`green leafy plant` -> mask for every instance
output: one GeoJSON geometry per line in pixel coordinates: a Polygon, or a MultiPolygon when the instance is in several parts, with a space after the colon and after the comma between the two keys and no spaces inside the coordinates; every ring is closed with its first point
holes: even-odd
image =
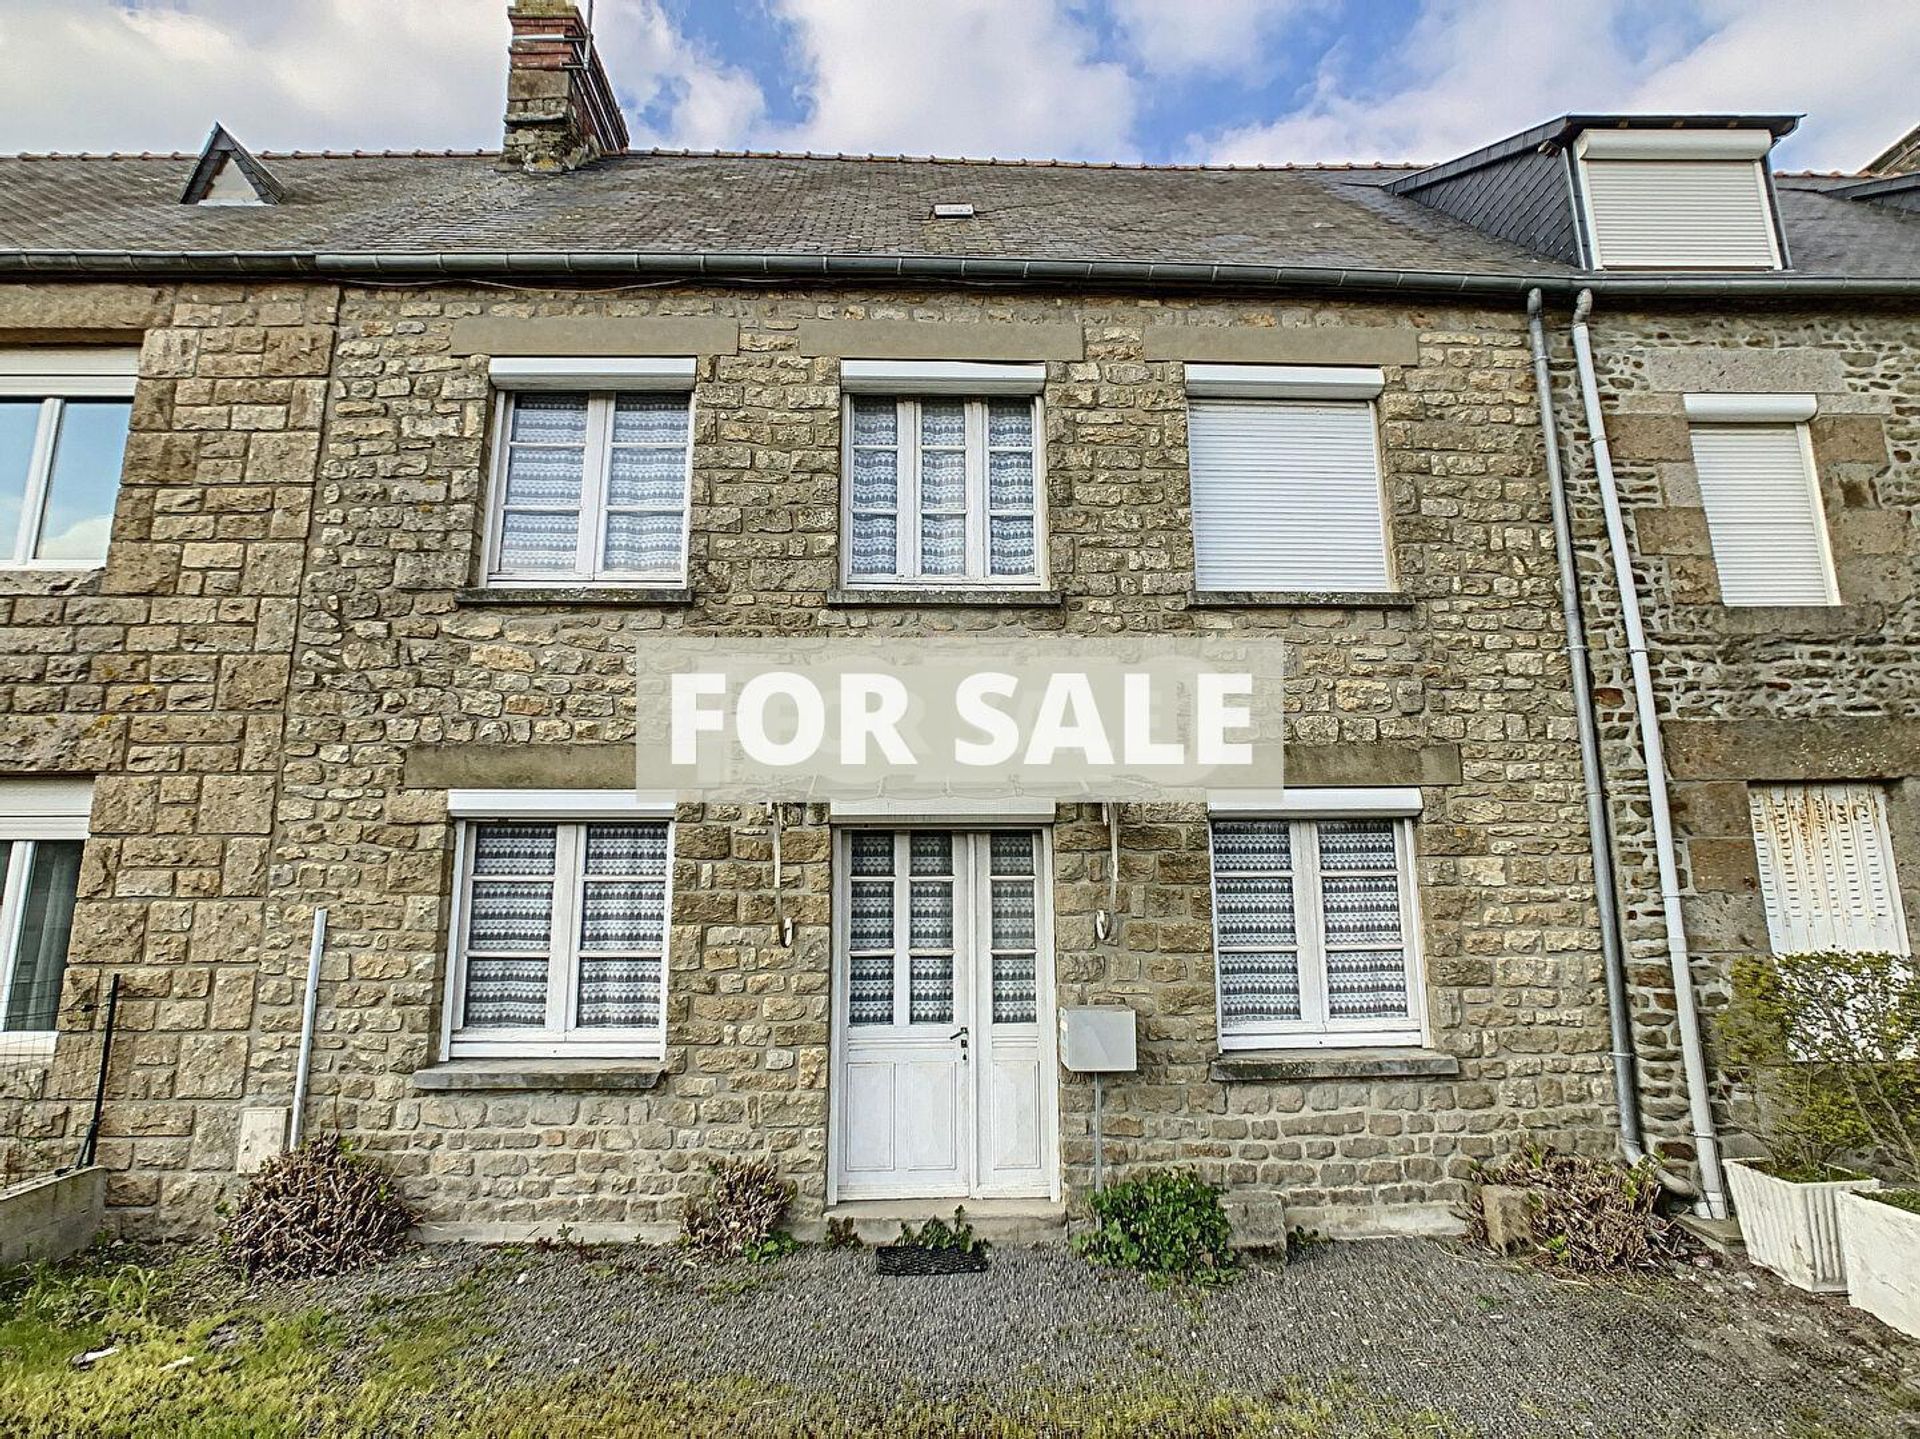
{"type": "Polygon", "coordinates": [[[1904,955],[1825,953],[1738,959],[1732,970],[1732,999],[1718,1033],[1734,1072],[1746,1085],[1752,1101],[1750,1128],[1771,1154],[1771,1172],[1788,1180],[1828,1180],[1865,1168],[1900,1186],[1920,1186],[1920,970],[1904,955]]]}
{"type": "Polygon", "coordinates": [[[966,1220],[964,1207],[956,1207],[952,1225],[938,1218],[930,1218],[916,1229],[903,1222],[896,1245],[969,1254],[983,1253],[990,1247],[988,1243],[977,1238],[970,1223],[966,1220]]]}
{"type": "Polygon", "coordinates": [[[1230,1226],[1221,1201],[1221,1190],[1189,1170],[1161,1169],[1146,1171],[1094,1193],[1089,1202],[1096,1227],[1073,1237],[1074,1248],[1094,1263],[1140,1271],[1160,1279],[1216,1284],[1230,1277],[1236,1262],[1230,1244],[1230,1226]]]}
{"type": "Polygon", "coordinates": [[[781,1178],[772,1159],[719,1161],[710,1165],[710,1181],[706,1193],[688,1202],[682,1220],[682,1241],[692,1248],[715,1257],[767,1259],[788,1251],[793,1245],[791,1237],[777,1232],[796,1192],[794,1184],[781,1178]]]}
{"type": "Polygon", "coordinates": [[[1543,1147],[1530,1147],[1495,1164],[1475,1167],[1476,1190],[1468,1217],[1470,1235],[1483,1244],[1488,1240],[1482,1190],[1489,1184],[1524,1189],[1530,1196],[1534,1246],[1527,1256],[1535,1263],[1589,1274],[1655,1269],[1686,1253],[1686,1242],[1680,1230],[1661,1213],[1657,1168],[1651,1158],[1629,1168],[1609,1160],[1565,1154],[1543,1147]]]}
{"type": "Polygon", "coordinates": [[[862,1249],[865,1245],[858,1232],[856,1224],[850,1219],[838,1218],[829,1220],[826,1226],[825,1247],[831,1250],[862,1249]]]}
{"type": "Polygon", "coordinates": [[[367,1158],[354,1154],[338,1135],[322,1135],[268,1162],[246,1186],[220,1235],[224,1253],[246,1276],[280,1279],[347,1272],[384,1261],[402,1249],[416,1219],[383,1170],[367,1158]]]}

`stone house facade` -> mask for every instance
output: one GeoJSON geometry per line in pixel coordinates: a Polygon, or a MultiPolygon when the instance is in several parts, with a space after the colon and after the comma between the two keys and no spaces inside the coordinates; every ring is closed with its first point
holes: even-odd
{"type": "MultiPolygon", "coordinates": [[[[1549,473],[1525,298],[1597,290],[1595,362],[1667,724],[1695,989],[1710,1010],[1729,956],[1768,944],[1748,786],[1883,784],[1893,871],[1912,874],[1912,573],[1914,219],[1778,176],[1782,232],[1826,275],[1867,274],[1881,298],[1647,298],[1584,256],[1529,249],[1427,172],[1221,172],[625,153],[599,68],[544,64],[550,46],[589,46],[570,4],[518,0],[507,156],[253,157],[221,131],[203,157],[1,160],[34,210],[0,223],[0,385],[51,429],[108,390],[129,408],[105,552],[0,569],[0,835],[13,845],[77,843],[63,978],[0,1102],[16,1140],[70,1153],[90,1114],[102,989],[119,976],[119,1021],[97,1151],[123,1228],[192,1231],[286,1133],[315,910],[327,911],[306,1126],[344,1132],[390,1168],[436,1234],[663,1235],[716,1158],[770,1155],[797,1185],[800,1227],[925,1199],[1051,1224],[1095,1183],[1094,1084],[1057,1066],[1055,1016],[1083,1004],[1134,1012],[1138,1066],[1103,1078],[1102,1171],[1187,1163],[1222,1185],[1250,1237],[1295,1221],[1346,1234],[1447,1228],[1477,1162],[1534,1141],[1604,1155],[1616,1145],[1615,1063],[1549,473]],[[959,633],[995,642],[1249,636],[1286,643],[1286,795],[1234,810],[1183,800],[857,816],[825,802],[653,800],[635,761],[636,687],[669,639],[922,642],[959,633]],[[1839,604],[1722,604],[1685,396],[1804,395],[1839,604]],[[1315,540],[1356,582],[1224,584],[1212,560],[1265,521],[1215,497],[1271,405],[1296,401],[1312,445],[1374,486],[1370,573],[1332,512],[1315,540]],[[967,558],[947,583],[891,574],[939,553],[938,454],[968,457],[967,558]],[[128,378],[45,380],[128,355],[128,378]],[[1091,250],[1127,215],[1146,249],[1091,250]],[[922,490],[919,540],[901,540],[907,483],[922,490]],[[878,462],[892,487],[878,509],[855,488],[878,462]],[[889,1043],[858,1032],[877,991],[889,1043]]],[[[1681,1177],[1695,1160],[1631,682],[1571,355],[1557,319],[1549,343],[1616,841],[1647,1139],[1681,1177]]],[[[48,517],[62,472],[31,446],[48,517]]],[[[1581,221],[1614,244],[1596,180],[1581,221]]],[[[66,851],[18,849],[20,875],[66,851]]],[[[7,890],[18,935],[34,888],[7,890]]]]}

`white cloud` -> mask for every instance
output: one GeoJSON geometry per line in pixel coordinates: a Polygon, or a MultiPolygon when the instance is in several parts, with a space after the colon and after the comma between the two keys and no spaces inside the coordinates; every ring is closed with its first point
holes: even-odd
{"type": "Polygon", "coordinates": [[[1093,36],[1055,0],[943,0],[937,4],[881,0],[775,0],[775,11],[794,28],[798,64],[808,77],[799,87],[811,111],[804,123],[762,131],[760,141],[783,148],[1033,157],[1111,157],[1133,151],[1130,136],[1135,110],[1134,81],[1122,64],[1095,58],[1093,36]]]}
{"type": "Polygon", "coordinates": [[[1779,158],[1788,165],[1851,169],[1861,165],[1913,121],[1913,76],[1920,72],[1920,11],[1866,0],[1830,0],[1816,7],[1794,0],[1711,0],[1689,14],[1613,0],[1549,6],[1533,0],[1429,0],[1400,48],[1406,78],[1399,86],[1375,87],[1345,77],[1337,54],[1327,58],[1306,101],[1273,123],[1192,139],[1189,146],[1215,161],[1443,160],[1567,111],[1806,111],[1806,133],[1786,143],[1779,158]],[[1707,27],[1703,40],[1686,20],[1707,27]]]}
{"type": "Polygon", "coordinates": [[[1324,7],[1320,0],[1111,0],[1112,15],[1126,49],[1143,71],[1157,75],[1212,73],[1245,76],[1256,74],[1269,63],[1270,45],[1281,22],[1324,7]]]}
{"type": "Polygon", "coordinates": [[[1586,106],[1630,83],[1634,71],[1611,31],[1616,5],[1599,2],[1561,6],[1540,5],[1536,0],[1430,0],[1399,48],[1409,76],[1398,88],[1376,89],[1347,79],[1344,51],[1325,58],[1306,102],[1273,123],[1230,132],[1204,144],[1208,158],[1236,163],[1445,159],[1552,116],[1586,106]]]}
{"type": "MultiPolygon", "coordinates": [[[[0,0],[0,144],[11,150],[196,149],[216,119],[253,148],[494,148],[500,144],[507,52],[506,0],[147,0],[0,0]]],[[[668,118],[651,129],[631,120],[636,144],[735,145],[764,107],[751,77],[713,60],[679,34],[654,0],[600,0],[597,21],[609,70],[631,113],[659,103],[668,118]]]]}
{"type": "MultiPolygon", "coordinates": [[[[597,47],[626,112],[634,146],[662,145],[691,148],[724,148],[738,146],[766,108],[759,86],[748,73],[714,59],[684,37],[655,0],[600,0],[593,15],[597,47]],[[639,119],[640,112],[664,106],[670,117],[665,125],[647,125],[639,119]]],[[[504,38],[494,64],[504,68],[506,57],[504,38]]],[[[483,0],[500,8],[497,0],[483,0]]]]}
{"type": "Polygon", "coordinates": [[[1782,145],[1778,160],[1785,166],[1855,171],[1920,120],[1920,7],[1867,0],[1827,0],[1816,6],[1793,0],[1746,0],[1734,5],[1718,0],[1710,8],[1720,27],[1696,48],[1645,77],[1629,97],[1633,108],[1805,113],[1803,129],[1782,145]]]}

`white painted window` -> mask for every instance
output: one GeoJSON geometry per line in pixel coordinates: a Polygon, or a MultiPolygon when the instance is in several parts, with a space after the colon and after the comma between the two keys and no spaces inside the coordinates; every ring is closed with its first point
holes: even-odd
{"type": "Polygon", "coordinates": [[[129,349],[48,349],[0,350],[0,568],[74,569],[98,567],[105,562],[127,439],[139,352],[129,349]]]}
{"type": "Polygon", "coordinates": [[[1773,138],[1766,130],[1716,132],[1621,130],[1585,132],[1577,143],[1584,215],[1592,264],[1599,269],[1778,269],[1783,265],[1764,160],[1773,138]]]}
{"type": "Polygon", "coordinates": [[[1035,586],[1041,583],[1043,534],[1039,398],[1031,395],[972,397],[942,394],[911,396],[853,393],[846,397],[845,573],[850,584],[887,584],[1035,586]]]}
{"type": "Polygon", "coordinates": [[[1774,953],[1861,952],[1908,953],[1908,940],[1887,825],[1884,788],[1870,783],[1758,784],[1748,789],[1761,888],[1767,914],[1770,944],[1774,953]]]}
{"type": "Polygon", "coordinates": [[[1408,818],[1376,816],[1271,817],[1215,815],[1212,825],[1213,908],[1220,1043],[1223,1049],[1415,1044],[1422,1036],[1422,1009],[1412,872],[1412,828],[1408,818]]]}
{"type": "Polygon", "coordinates": [[[1189,400],[1189,454],[1197,589],[1204,591],[1388,591],[1393,588],[1373,402],[1363,399],[1249,399],[1200,396],[1189,400]]]}
{"type": "Polygon", "coordinates": [[[0,781],[0,1036],[0,1054],[12,1054],[21,1042],[50,1047],[55,1032],[77,894],[79,870],[91,799],[91,782],[64,780],[0,781]]]}
{"type": "Polygon", "coordinates": [[[501,395],[489,543],[489,583],[506,586],[586,582],[634,585],[675,585],[685,582],[691,459],[692,394],[686,389],[561,389],[516,388],[501,395]]]}
{"type": "Polygon", "coordinates": [[[991,1024],[1034,1024],[1038,1005],[1039,906],[1036,832],[1015,830],[971,834],[932,829],[899,830],[858,829],[846,835],[849,907],[844,939],[848,978],[847,1024],[855,1029],[953,1024],[956,1015],[955,986],[973,984],[974,953],[989,970],[991,1024]]]}
{"type": "Polygon", "coordinates": [[[1729,606],[1835,604],[1839,599],[1806,424],[1794,421],[1720,422],[1719,414],[1765,414],[1765,407],[1717,406],[1703,402],[1742,397],[1689,397],[1690,436],[1723,602],[1729,606]]]}
{"type": "Polygon", "coordinates": [[[657,1058],[664,1054],[668,938],[670,933],[672,825],[667,819],[545,820],[541,819],[473,820],[461,826],[461,881],[449,1048],[451,1057],[583,1055],[657,1058]]]}

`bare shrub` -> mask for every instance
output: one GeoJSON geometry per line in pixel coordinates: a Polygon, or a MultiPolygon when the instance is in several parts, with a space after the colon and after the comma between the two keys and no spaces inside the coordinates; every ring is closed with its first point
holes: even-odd
{"type": "MultiPolygon", "coordinates": [[[[1549,1148],[1531,1148],[1492,1165],[1479,1167],[1475,1177],[1480,1185],[1504,1185],[1526,1190],[1532,1197],[1534,1246],[1528,1258],[1544,1266],[1595,1274],[1656,1269],[1687,1253],[1684,1234],[1659,1211],[1661,1192],[1654,1163],[1649,1159],[1629,1168],[1615,1162],[1559,1153],[1549,1148]]],[[[1476,1189],[1468,1218],[1471,1237],[1484,1244],[1487,1238],[1481,1195],[1476,1189]]]]}
{"type": "Polygon", "coordinates": [[[721,1160],[710,1165],[711,1180],[706,1194],[687,1202],[682,1223],[682,1240],[696,1250],[718,1257],[768,1258],[791,1247],[791,1239],[777,1231],[794,1196],[796,1186],[780,1177],[773,1160],[721,1160]]]}
{"type": "Polygon", "coordinates": [[[386,1260],[402,1248],[416,1218],[377,1165],[350,1152],[338,1136],[326,1135],[307,1141],[296,1150],[273,1159],[256,1174],[242,1194],[220,1238],[228,1258],[250,1278],[286,1279],[347,1272],[386,1260]]]}

